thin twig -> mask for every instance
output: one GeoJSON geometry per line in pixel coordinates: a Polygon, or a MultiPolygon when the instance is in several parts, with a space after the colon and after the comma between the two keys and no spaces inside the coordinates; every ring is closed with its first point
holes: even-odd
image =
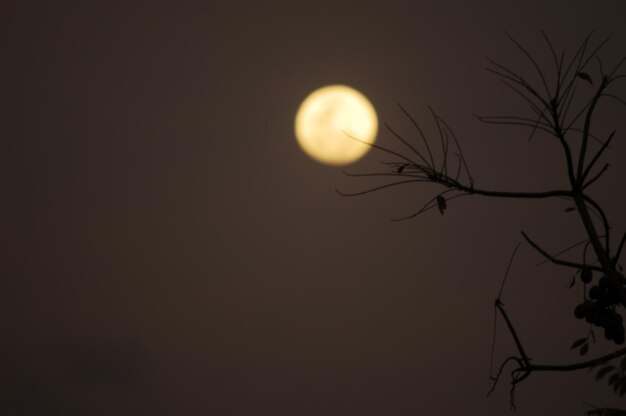
{"type": "Polygon", "coordinates": [[[422,179],[413,179],[409,180],[399,181],[367,189],[367,190],[357,192],[349,193],[342,192],[337,189],[335,191],[341,196],[347,197],[364,195],[370,193],[380,190],[400,185],[404,184],[422,182],[428,182],[428,180],[422,179]]]}
{"type": "Polygon", "coordinates": [[[515,248],[511,256],[502,282],[501,285],[498,295],[498,299],[502,298],[502,293],[507,279],[514,259],[517,252],[521,244],[522,243],[518,243],[515,248]]]}
{"type": "Polygon", "coordinates": [[[393,130],[389,124],[385,122],[384,124],[388,131],[392,133],[396,138],[397,139],[408,147],[423,161],[425,165],[430,167],[431,169],[434,166],[430,166],[428,162],[420,152],[403,138],[398,133],[393,130]]]}
{"type": "MultiPolygon", "coordinates": [[[[522,232],[524,239],[534,248],[548,260],[553,263],[558,265],[570,267],[578,269],[582,268],[584,265],[577,263],[569,261],[558,259],[552,256],[539,246],[527,236],[525,232],[522,232]]],[[[592,266],[586,265],[594,270],[600,271],[604,270],[600,267],[596,266],[592,266]]]]}
{"type": "Polygon", "coordinates": [[[550,96],[550,90],[543,72],[537,62],[531,54],[517,41],[507,32],[506,34],[509,38],[527,57],[531,61],[538,73],[546,90],[547,96],[550,96]]]}
{"type": "Polygon", "coordinates": [[[427,139],[423,131],[419,125],[416,121],[410,114],[402,105],[398,103],[398,105],[401,110],[409,119],[417,130],[424,143],[430,158],[431,164],[430,166],[434,168],[435,164],[434,158],[427,139]]]}
{"type": "Polygon", "coordinates": [[[584,189],[588,187],[601,177],[603,175],[610,165],[608,163],[603,166],[599,172],[581,186],[584,189]]]}
{"type": "MultiPolygon", "coordinates": [[[[566,253],[567,252],[583,244],[588,243],[589,239],[585,239],[585,240],[580,241],[552,255],[552,257],[556,258],[556,257],[566,253]]],[[[550,262],[550,260],[549,259],[545,259],[538,263],[537,262],[537,266],[540,266],[546,263],[550,262]]]]}
{"type": "Polygon", "coordinates": [[[497,307],[506,323],[509,330],[513,338],[517,348],[521,356],[521,359],[524,365],[527,366],[530,360],[528,356],[525,351],[525,350],[515,329],[506,312],[503,307],[503,304],[500,299],[496,299],[495,303],[496,309],[497,307]]]}
{"type": "Polygon", "coordinates": [[[582,180],[584,181],[592,168],[604,151],[608,148],[610,143],[615,135],[616,131],[617,130],[613,130],[607,139],[593,157],[585,169],[582,175],[582,180]]]}

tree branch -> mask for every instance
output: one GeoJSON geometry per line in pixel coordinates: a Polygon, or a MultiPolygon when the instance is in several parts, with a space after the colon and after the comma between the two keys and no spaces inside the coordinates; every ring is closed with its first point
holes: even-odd
{"type": "Polygon", "coordinates": [[[500,312],[507,325],[508,328],[513,338],[517,348],[521,356],[521,360],[524,367],[528,366],[530,360],[524,349],[522,344],[516,331],[505,310],[504,310],[502,301],[498,298],[495,302],[495,306],[500,312]]]}
{"type": "Polygon", "coordinates": [[[562,372],[573,371],[598,366],[596,365],[602,364],[616,358],[626,355],[626,348],[621,348],[611,353],[589,360],[577,363],[560,365],[553,365],[533,364],[529,365],[527,369],[530,371],[558,371],[562,372]]]}
{"type": "Polygon", "coordinates": [[[581,264],[556,258],[551,255],[544,250],[527,236],[525,232],[522,232],[524,239],[547,260],[555,264],[568,267],[579,269],[585,266],[589,267],[593,270],[602,271],[601,267],[590,265],[585,265],[581,264]]]}

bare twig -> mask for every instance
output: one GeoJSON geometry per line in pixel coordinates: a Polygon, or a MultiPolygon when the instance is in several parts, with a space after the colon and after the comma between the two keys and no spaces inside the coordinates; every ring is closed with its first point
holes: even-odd
{"type": "Polygon", "coordinates": [[[596,153],[585,169],[582,175],[582,180],[584,181],[595,164],[602,154],[609,146],[614,136],[615,136],[616,130],[613,130],[607,139],[596,153]]]}
{"type": "MultiPolygon", "coordinates": [[[[536,250],[549,261],[555,264],[563,266],[579,269],[585,265],[578,263],[564,260],[556,258],[552,256],[538,245],[532,240],[527,236],[525,232],[522,232],[522,235],[527,242],[536,250]]],[[[602,271],[602,268],[598,266],[592,266],[586,265],[594,270],[598,271],[602,271]]]]}
{"type": "MultiPolygon", "coordinates": [[[[610,85],[620,79],[626,79],[626,74],[616,74],[626,57],[607,73],[598,54],[611,37],[606,38],[594,46],[589,43],[593,32],[588,35],[571,58],[565,59],[565,51],[559,55],[547,35],[541,32],[550,52],[557,80],[551,87],[547,81],[546,74],[533,55],[508,33],[509,39],[528,59],[538,74],[542,85],[538,89],[522,75],[487,57],[491,66],[487,69],[530,105],[531,115],[476,116],[479,120],[488,124],[507,125],[531,129],[529,141],[538,130],[555,138],[560,145],[566,164],[569,183],[565,188],[534,192],[506,191],[492,190],[476,187],[458,139],[447,123],[428,106],[436,126],[441,148],[441,160],[436,160],[426,137],[418,124],[403,107],[399,107],[416,127],[429,155],[423,154],[388,126],[389,131],[419,158],[418,163],[413,158],[381,146],[370,145],[400,159],[390,164],[395,171],[386,173],[354,174],[348,176],[393,176],[396,180],[392,183],[348,195],[361,195],[389,187],[414,182],[426,182],[441,186],[441,190],[417,211],[399,220],[409,219],[438,206],[443,214],[447,201],[470,195],[500,198],[543,200],[553,198],[563,198],[574,204],[566,209],[577,213],[586,235],[584,240],[552,255],[522,232],[524,240],[543,257],[544,261],[560,266],[577,269],[575,275],[592,270],[606,276],[603,290],[608,291],[612,297],[606,311],[614,315],[618,305],[626,306],[626,279],[618,262],[626,243],[626,232],[621,238],[615,255],[611,255],[611,226],[602,206],[586,193],[607,170],[608,164],[597,170],[597,165],[617,132],[612,131],[606,140],[601,140],[593,134],[594,115],[600,100],[605,96],[626,105],[625,101],[607,89],[610,85]],[[583,262],[566,260],[558,257],[582,244],[586,247],[576,255],[583,262]],[[575,98],[579,87],[590,89],[591,98],[578,104],[575,98]],[[600,79],[592,78],[587,67],[592,60],[596,60],[600,79]],[[451,166],[450,154],[459,159],[454,176],[448,173],[451,166]],[[591,154],[589,140],[600,142],[599,149],[591,154]]],[[[490,394],[505,370],[514,362],[515,366],[511,371],[511,405],[514,406],[515,386],[535,372],[572,371],[595,366],[626,355],[626,347],[590,360],[566,364],[536,364],[531,361],[517,332],[504,307],[501,297],[518,245],[511,256],[494,308],[494,323],[489,372],[492,383],[490,394]],[[493,358],[495,347],[498,314],[502,317],[514,341],[517,354],[504,360],[494,376],[493,358]]],[[[619,338],[605,337],[619,343],[624,342],[623,331],[619,338]]],[[[586,285],[584,294],[586,302],[596,299],[588,295],[586,285]]],[[[604,326],[592,320],[594,326],[604,326]]]]}
{"type": "Polygon", "coordinates": [[[398,104],[398,105],[401,110],[409,119],[417,130],[424,143],[430,158],[430,162],[431,162],[430,166],[434,168],[435,164],[434,158],[427,139],[418,123],[415,120],[405,109],[402,105],[398,104]]]}

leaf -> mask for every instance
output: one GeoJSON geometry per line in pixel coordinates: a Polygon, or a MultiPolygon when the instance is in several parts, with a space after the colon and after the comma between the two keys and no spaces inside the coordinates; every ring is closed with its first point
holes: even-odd
{"type": "Polygon", "coordinates": [[[580,338],[573,342],[573,343],[570,348],[571,349],[577,348],[578,347],[586,343],[587,343],[587,338],[580,338]]]}
{"type": "Polygon", "coordinates": [[[572,212],[576,210],[576,208],[574,207],[569,207],[565,209],[564,212],[572,212]]]}
{"type": "Polygon", "coordinates": [[[582,79],[590,83],[591,84],[593,84],[591,77],[587,73],[583,72],[579,72],[578,74],[577,72],[577,76],[582,79]]]}
{"type": "Polygon", "coordinates": [[[596,381],[598,381],[600,380],[610,372],[615,369],[614,368],[612,365],[610,365],[604,367],[599,370],[596,376],[596,381]]]}
{"type": "Polygon", "coordinates": [[[617,373],[613,374],[612,374],[608,380],[609,385],[613,385],[616,381],[616,380],[620,378],[620,375],[617,373]]]}
{"type": "Polygon", "coordinates": [[[447,203],[445,199],[442,195],[438,195],[436,199],[439,211],[442,216],[447,208],[447,203]]]}
{"type": "Polygon", "coordinates": [[[622,385],[626,383],[626,379],[622,376],[621,376],[613,382],[613,389],[614,393],[617,393],[619,389],[622,385]]]}
{"type": "Polygon", "coordinates": [[[588,344],[584,344],[579,350],[579,355],[583,356],[584,355],[588,352],[589,346],[588,344]]]}
{"type": "Polygon", "coordinates": [[[620,365],[620,367],[622,371],[622,372],[626,372],[626,356],[621,360],[620,365]]]}
{"type": "Polygon", "coordinates": [[[576,277],[572,278],[570,285],[569,283],[569,288],[571,289],[575,284],[576,280],[575,278],[576,277]]]}
{"type": "Polygon", "coordinates": [[[613,389],[614,393],[618,393],[617,392],[620,386],[623,381],[624,380],[620,377],[614,381],[613,385],[613,389]]]}
{"type": "Polygon", "coordinates": [[[620,397],[622,397],[626,392],[626,382],[625,382],[620,385],[619,392],[620,397]]]}
{"type": "Polygon", "coordinates": [[[397,173],[401,173],[403,172],[406,167],[407,169],[408,164],[404,164],[400,166],[397,169],[397,173]]]}

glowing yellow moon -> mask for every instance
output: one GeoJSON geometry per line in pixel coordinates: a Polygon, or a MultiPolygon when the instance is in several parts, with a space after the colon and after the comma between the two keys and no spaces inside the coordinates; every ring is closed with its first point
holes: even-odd
{"type": "Polygon", "coordinates": [[[295,120],[295,132],[299,145],[312,158],[320,162],[331,165],[343,165],[351,163],[359,159],[369,151],[369,146],[349,137],[353,137],[367,143],[371,143],[375,141],[378,128],[378,118],[372,105],[365,96],[353,88],[342,85],[330,85],[316,90],[305,98],[298,111],[295,120]]]}

